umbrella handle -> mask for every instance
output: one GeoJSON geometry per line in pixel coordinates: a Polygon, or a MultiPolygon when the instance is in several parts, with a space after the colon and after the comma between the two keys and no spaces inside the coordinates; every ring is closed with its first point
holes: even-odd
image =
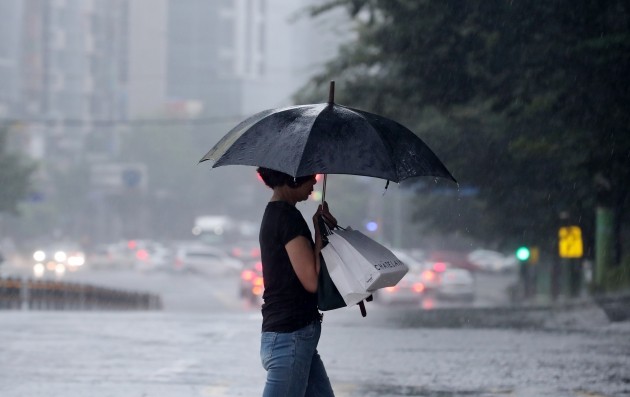
{"type": "Polygon", "coordinates": [[[327,174],[324,174],[323,187],[322,195],[322,199],[321,201],[322,205],[323,205],[325,201],[326,187],[327,178],[327,174]]]}

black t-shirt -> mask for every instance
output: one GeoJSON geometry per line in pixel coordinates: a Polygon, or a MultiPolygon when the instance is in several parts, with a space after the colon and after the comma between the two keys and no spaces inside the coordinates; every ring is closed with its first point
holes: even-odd
{"type": "Polygon", "coordinates": [[[268,203],[262,220],[259,238],[263,268],[264,288],[262,312],[263,317],[262,332],[293,332],[305,326],[312,321],[318,318],[317,301],[317,294],[309,293],[301,284],[292,266],[285,247],[288,242],[299,236],[304,236],[314,245],[310,231],[306,222],[298,209],[284,201],[274,201],[268,203]]]}

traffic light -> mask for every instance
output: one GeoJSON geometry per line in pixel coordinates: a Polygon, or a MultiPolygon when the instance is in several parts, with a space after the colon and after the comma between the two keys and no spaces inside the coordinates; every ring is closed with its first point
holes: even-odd
{"type": "Polygon", "coordinates": [[[521,261],[527,261],[530,257],[530,250],[527,246],[522,246],[517,249],[515,254],[517,259],[521,261]]]}

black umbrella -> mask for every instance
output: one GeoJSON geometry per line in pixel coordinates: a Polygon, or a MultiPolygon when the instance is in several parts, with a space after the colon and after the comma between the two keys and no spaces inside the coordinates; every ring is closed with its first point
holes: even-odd
{"type": "Polygon", "coordinates": [[[280,171],[295,177],[317,174],[345,174],[369,176],[399,182],[408,178],[420,176],[434,176],[455,180],[439,159],[419,137],[402,125],[388,118],[334,103],[334,82],[331,82],[329,102],[266,110],[256,114],[243,121],[226,134],[199,162],[210,160],[213,168],[225,165],[246,165],[263,167],[280,171]]]}

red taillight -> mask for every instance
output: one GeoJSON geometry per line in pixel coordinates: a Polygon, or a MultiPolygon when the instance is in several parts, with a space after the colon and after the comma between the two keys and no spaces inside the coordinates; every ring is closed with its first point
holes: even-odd
{"type": "Polygon", "coordinates": [[[384,288],[386,291],[392,293],[390,292],[395,292],[397,289],[397,287],[395,286],[391,286],[393,287],[388,287],[384,288]]]}
{"type": "Polygon", "coordinates": [[[246,281],[250,281],[255,278],[255,274],[253,271],[249,270],[244,270],[241,274],[242,279],[246,281]]]}
{"type": "Polygon", "coordinates": [[[262,262],[256,262],[255,267],[256,270],[260,272],[262,272],[262,262]]]}
{"type": "Polygon", "coordinates": [[[444,272],[446,269],[446,264],[442,262],[436,262],[433,266],[433,270],[439,273],[444,272]]]}
{"type": "Polygon", "coordinates": [[[174,263],[174,266],[177,268],[182,268],[184,264],[182,259],[178,258],[177,258],[174,263]]]}
{"type": "Polygon", "coordinates": [[[422,302],[422,308],[426,310],[430,310],[434,308],[435,306],[435,301],[432,299],[428,299],[424,298],[422,302]]]}
{"type": "Polygon", "coordinates": [[[421,276],[423,280],[430,281],[434,281],[436,277],[435,273],[433,271],[427,270],[423,272],[421,276]]]}
{"type": "Polygon", "coordinates": [[[250,256],[253,258],[257,258],[260,257],[261,253],[259,248],[253,248],[250,252],[250,256]]]}
{"type": "Polygon", "coordinates": [[[253,294],[258,296],[262,295],[264,288],[264,284],[263,277],[254,277],[252,285],[253,283],[252,292],[253,294]]]}
{"type": "Polygon", "coordinates": [[[135,255],[137,259],[142,261],[146,261],[149,259],[149,255],[148,251],[144,250],[144,249],[137,250],[135,255]]]}
{"type": "Polygon", "coordinates": [[[418,293],[422,293],[425,289],[425,288],[424,284],[420,283],[417,283],[413,285],[413,288],[414,292],[418,293]]]}
{"type": "Polygon", "coordinates": [[[232,249],[232,255],[235,257],[241,257],[242,255],[242,251],[241,249],[236,247],[232,249]]]}

